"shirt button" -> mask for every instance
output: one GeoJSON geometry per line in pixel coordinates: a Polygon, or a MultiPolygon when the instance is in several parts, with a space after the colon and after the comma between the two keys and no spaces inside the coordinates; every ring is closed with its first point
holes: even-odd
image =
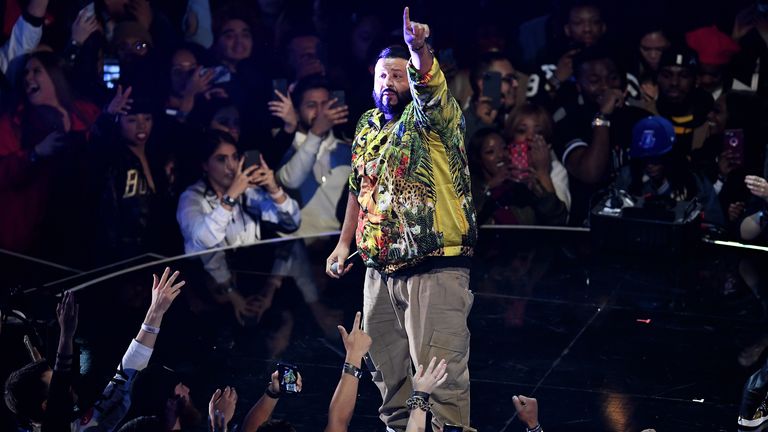
{"type": "Polygon", "coordinates": [[[326,176],[322,176],[321,178],[321,182],[324,183],[325,183],[327,179],[326,176]]]}

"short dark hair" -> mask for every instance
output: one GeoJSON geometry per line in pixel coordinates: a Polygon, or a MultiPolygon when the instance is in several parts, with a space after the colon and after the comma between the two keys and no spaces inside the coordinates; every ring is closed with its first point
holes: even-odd
{"type": "Polygon", "coordinates": [[[600,1],[596,0],[571,0],[565,2],[565,7],[562,8],[564,14],[563,19],[565,24],[569,21],[571,12],[575,9],[580,8],[592,8],[597,10],[601,14],[601,18],[605,19],[603,15],[603,10],[604,8],[600,1]]]}
{"type": "Polygon", "coordinates": [[[610,61],[616,68],[621,78],[623,85],[626,85],[626,72],[622,69],[621,64],[617,59],[615,52],[603,43],[598,43],[594,45],[583,49],[573,57],[573,66],[574,76],[578,79],[582,68],[585,64],[598,61],[610,61]]]}
{"type": "Polygon", "coordinates": [[[482,55],[470,72],[470,84],[474,95],[478,95],[480,91],[477,81],[483,78],[483,75],[488,72],[491,66],[494,62],[503,61],[511,62],[509,58],[500,52],[489,52],[482,55]]]}
{"type": "Polygon", "coordinates": [[[256,432],[296,432],[295,427],[287,421],[283,420],[270,420],[259,427],[256,432]]]}
{"type": "Polygon", "coordinates": [[[398,58],[408,60],[410,60],[410,52],[404,47],[400,45],[390,45],[382,50],[377,57],[377,62],[379,59],[390,58],[398,58]]]}
{"type": "Polygon", "coordinates": [[[310,75],[303,78],[298,81],[291,95],[292,102],[297,112],[302,102],[305,93],[310,90],[319,89],[326,89],[330,94],[331,90],[330,83],[323,76],[315,74],[316,75],[310,75]]]}
{"type": "Polygon", "coordinates": [[[47,400],[49,388],[43,380],[41,376],[50,369],[45,360],[40,360],[29,364],[11,373],[5,383],[4,400],[9,410],[19,417],[20,421],[27,422],[33,421],[38,422],[42,421],[44,412],[42,406],[43,402],[47,400]]]}

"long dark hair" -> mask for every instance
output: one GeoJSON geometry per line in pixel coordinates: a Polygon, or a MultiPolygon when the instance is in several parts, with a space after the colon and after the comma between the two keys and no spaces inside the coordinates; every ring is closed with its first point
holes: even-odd
{"type": "Polygon", "coordinates": [[[197,147],[197,158],[201,176],[205,185],[204,196],[213,191],[213,189],[207,175],[202,168],[202,164],[206,162],[216,151],[220,145],[225,144],[233,145],[239,152],[240,148],[234,137],[228,133],[220,130],[211,129],[206,132],[204,139],[200,141],[197,147]]]}
{"type": "MultiPolygon", "coordinates": [[[[30,61],[34,59],[38,60],[46,71],[52,81],[57,99],[60,105],[69,112],[73,110],[75,98],[72,89],[66,76],[64,60],[53,52],[39,51],[27,55],[24,63],[25,67],[30,61]]],[[[23,71],[17,78],[16,89],[23,89],[24,75],[23,71]]],[[[23,99],[25,105],[29,103],[25,95],[23,99]]]]}

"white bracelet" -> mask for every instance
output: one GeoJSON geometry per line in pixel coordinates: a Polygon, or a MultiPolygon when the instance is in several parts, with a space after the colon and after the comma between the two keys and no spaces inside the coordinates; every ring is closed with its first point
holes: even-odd
{"type": "Polygon", "coordinates": [[[281,188],[280,187],[279,191],[273,194],[271,193],[269,193],[270,198],[274,200],[278,199],[284,196],[285,194],[284,190],[281,188]]]}
{"type": "Polygon", "coordinates": [[[157,334],[160,332],[160,328],[158,327],[151,326],[145,323],[142,323],[141,328],[142,331],[153,334],[157,334]]]}

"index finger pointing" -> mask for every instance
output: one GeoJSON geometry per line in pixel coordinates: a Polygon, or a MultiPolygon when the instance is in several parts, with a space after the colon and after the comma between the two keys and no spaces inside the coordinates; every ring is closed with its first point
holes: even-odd
{"type": "Polygon", "coordinates": [[[410,30],[411,24],[409,14],[409,7],[405,6],[407,7],[404,8],[403,19],[404,26],[410,30]]]}
{"type": "Polygon", "coordinates": [[[355,316],[354,322],[352,327],[353,331],[361,328],[360,326],[361,316],[361,312],[357,312],[355,316]]]}

